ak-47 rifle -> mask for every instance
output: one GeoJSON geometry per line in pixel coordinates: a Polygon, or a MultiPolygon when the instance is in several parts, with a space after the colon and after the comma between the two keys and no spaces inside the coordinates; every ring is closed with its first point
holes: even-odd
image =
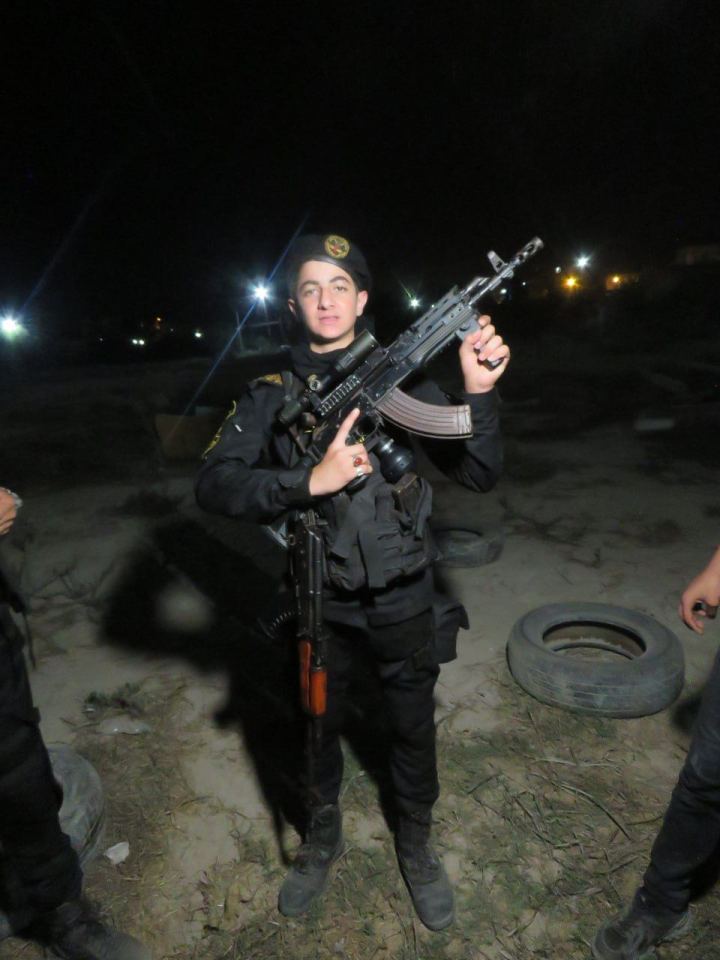
{"type": "MultiPolygon", "coordinates": [[[[441,406],[417,401],[400,390],[400,385],[451,343],[456,336],[462,340],[472,330],[479,314],[476,304],[514,275],[515,270],[542,249],[542,240],[534,238],[506,263],[492,251],[487,254],[495,274],[491,277],[477,277],[461,290],[454,287],[435,305],[398,336],[390,346],[383,348],[368,330],[358,336],[324,376],[311,375],[306,382],[306,389],[297,397],[287,401],[277,416],[286,428],[304,418],[314,430],[302,462],[313,466],[322,460],[341,423],[354,408],[360,408],[360,414],[348,438],[348,443],[363,442],[368,452],[373,450],[380,459],[383,475],[393,483],[408,470],[408,461],[381,429],[383,419],[396,423],[415,434],[438,438],[461,438],[473,435],[469,405],[441,406]]],[[[345,488],[351,492],[363,484],[364,478],[358,478],[345,488]]]]}
{"type": "Polygon", "coordinates": [[[312,509],[296,513],[288,544],[290,548],[291,572],[295,589],[301,706],[309,718],[306,756],[308,789],[312,791],[314,784],[314,759],[320,747],[322,735],[322,721],[327,705],[327,677],[326,656],[327,638],[323,622],[322,605],[323,577],[323,543],[320,531],[320,521],[312,509]]]}

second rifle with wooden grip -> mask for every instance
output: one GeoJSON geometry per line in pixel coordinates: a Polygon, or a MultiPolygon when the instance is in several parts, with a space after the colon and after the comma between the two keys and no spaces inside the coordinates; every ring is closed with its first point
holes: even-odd
{"type": "Polygon", "coordinates": [[[292,577],[295,590],[301,707],[309,718],[306,756],[308,789],[312,791],[314,784],[314,759],[320,749],[322,738],[322,721],[327,709],[327,637],[323,621],[322,601],[323,585],[323,544],[320,528],[321,521],[312,509],[296,513],[289,541],[292,577]]]}

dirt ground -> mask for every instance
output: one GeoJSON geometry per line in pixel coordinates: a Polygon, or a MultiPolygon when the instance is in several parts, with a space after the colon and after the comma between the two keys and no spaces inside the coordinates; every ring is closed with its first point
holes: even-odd
{"type": "MultiPolygon", "coordinates": [[[[292,788],[301,760],[289,651],[263,637],[252,625],[273,603],[284,561],[281,552],[255,527],[201,514],[191,495],[195,464],[164,461],[152,428],[152,412],[170,408],[172,392],[189,396],[205,372],[201,363],[98,368],[41,375],[2,393],[3,471],[0,482],[18,488],[26,503],[7,550],[22,565],[37,662],[31,678],[47,742],[71,743],[97,766],[106,787],[108,820],[104,848],[128,840],[131,855],[117,867],[101,856],[87,870],[87,890],[117,925],[150,943],[157,958],[196,960],[293,958],[524,960],[528,958],[587,958],[594,930],[634,892],[688,744],[694,707],[720,638],[713,625],[702,640],[681,627],[675,611],[679,592],[718,542],[717,453],[709,446],[716,386],[707,348],[696,350],[707,366],[669,367],[670,356],[592,357],[581,346],[548,341],[518,349],[503,392],[508,468],[496,491],[479,498],[436,476],[436,515],[441,519],[503,525],[506,539],[501,558],[483,567],[445,569],[447,585],[469,610],[471,628],[461,634],[458,660],[443,668],[436,696],[442,795],[436,809],[437,842],[457,891],[457,921],[449,931],[432,935],[416,921],[395,863],[390,834],[378,801],[384,787],[382,713],[363,669],[347,743],[342,800],[348,845],[322,904],[304,920],[286,920],[276,910],[277,889],[298,841],[292,788]],[[535,606],[569,600],[601,601],[645,612],[678,633],[686,653],[686,686],[678,702],[658,715],[634,720],[597,719],[543,706],[516,686],[505,664],[505,644],[514,621],[535,606]],[[645,433],[635,429],[639,418],[673,417],[674,429],[645,433]]],[[[693,934],[661,949],[661,958],[720,958],[715,934],[720,916],[718,893],[713,891],[695,905],[693,934]]],[[[32,960],[41,952],[18,939],[0,944],[2,958],[32,960]]]]}

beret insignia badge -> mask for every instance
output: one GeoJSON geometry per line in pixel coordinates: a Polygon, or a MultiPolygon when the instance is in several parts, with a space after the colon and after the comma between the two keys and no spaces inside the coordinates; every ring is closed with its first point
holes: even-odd
{"type": "Polygon", "coordinates": [[[343,259],[348,256],[350,249],[350,244],[348,240],[338,235],[328,235],[324,241],[324,248],[326,253],[335,259],[343,259]]]}

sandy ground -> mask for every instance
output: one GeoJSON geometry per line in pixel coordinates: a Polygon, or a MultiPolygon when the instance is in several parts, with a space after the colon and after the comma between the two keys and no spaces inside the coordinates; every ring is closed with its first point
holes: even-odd
{"type": "MultiPolygon", "coordinates": [[[[22,561],[38,665],[31,676],[46,741],[72,743],[95,762],[104,779],[109,812],[105,847],[128,839],[131,855],[118,867],[102,857],[88,869],[87,890],[120,926],[150,941],[157,957],[479,958],[586,957],[596,925],[634,891],[689,740],[689,717],[720,640],[717,626],[701,640],[680,627],[675,608],[682,585],[703,565],[718,538],[717,468],[707,449],[704,414],[689,370],[669,388],[660,375],[630,382],[622,370],[609,382],[604,364],[582,370],[581,353],[569,359],[547,344],[542,379],[563,388],[538,392],[535,350],[519,351],[515,385],[507,388],[504,421],[508,442],[507,473],[496,490],[481,499],[438,477],[435,514],[441,519],[503,525],[507,539],[501,557],[491,565],[445,570],[448,585],[468,608],[472,627],[461,635],[458,659],[443,668],[437,692],[442,797],[437,808],[437,840],[458,890],[458,921],[448,933],[431,935],[414,920],[378,801],[381,761],[373,688],[359,690],[343,791],[348,846],[325,901],[307,920],[285,921],[274,908],[277,888],[297,841],[289,795],[298,760],[298,741],[285,651],[262,640],[250,626],[276,594],[283,557],[254,527],[202,515],[192,500],[193,464],[164,463],[149,425],[170,381],[194,380],[200,365],[97,369],[91,375],[59,374],[14,390],[2,422],[6,457],[10,438],[26,504],[9,548],[22,561]],[[536,605],[571,600],[607,602],[647,613],[677,632],[686,654],[686,686],[677,704],[653,717],[629,721],[582,717],[538,704],[514,684],[505,664],[505,644],[514,621],[536,605]],[[668,434],[638,434],[633,425],[639,413],[672,408],[680,426],[668,434]],[[104,733],[115,719],[147,725],[141,733],[104,733]],[[51,453],[44,459],[36,436],[48,430],[51,453]]],[[[720,957],[713,930],[719,915],[716,892],[695,907],[695,929],[688,941],[663,948],[662,957],[720,957]]],[[[35,947],[16,940],[0,944],[0,957],[40,957],[35,947]]],[[[642,370],[659,370],[657,358],[644,357],[642,370]]]]}

